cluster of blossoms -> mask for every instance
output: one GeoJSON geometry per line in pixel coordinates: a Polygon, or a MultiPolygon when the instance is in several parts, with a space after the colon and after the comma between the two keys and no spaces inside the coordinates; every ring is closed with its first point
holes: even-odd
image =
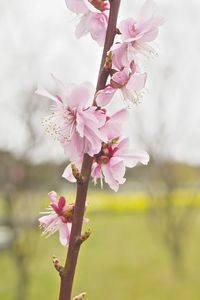
{"type": "MultiPolygon", "coordinates": [[[[43,122],[46,130],[60,142],[64,149],[66,156],[70,161],[63,174],[64,178],[71,182],[78,181],[73,171],[74,166],[80,172],[83,158],[86,153],[93,158],[91,177],[95,185],[99,179],[102,187],[104,180],[115,192],[125,181],[124,175],[127,167],[132,168],[138,163],[147,164],[150,156],[144,151],[135,152],[130,149],[128,137],[124,136],[122,125],[129,116],[128,108],[130,103],[137,103],[141,101],[142,95],[146,82],[147,74],[142,72],[138,62],[141,55],[151,55],[155,52],[150,44],[157,36],[159,26],[163,23],[163,19],[158,15],[156,6],[153,0],[146,0],[137,19],[130,18],[123,21],[119,24],[118,30],[121,40],[116,42],[108,52],[104,67],[108,70],[110,77],[104,89],[95,93],[91,84],[87,82],[77,85],[66,86],[53,76],[58,94],[51,94],[42,87],[38,87],[36,93],[49,98],[54,102],[51,115],[45,118],[43,122]],[[107,106],[111,101],[115,102],[114,95],[120,90],[126,103],[124,108],[110,115],[107,106]]],[[[73,12],[82,15],[76,29],[76,36],[80,37],[89,32],[93,38],[101,45],[104,43],[109,13],[109,2],[102,0],[65,0],[68,8],[73,12]]],[[[57,198],[55,192],[50,192],[51,210],[47,216],[42,216],[39,221],[46,235],[59,230],[61,243],[67,245],[69,240],[73,210],[73,205],[68,205],[64,197],[57,198]]]]}

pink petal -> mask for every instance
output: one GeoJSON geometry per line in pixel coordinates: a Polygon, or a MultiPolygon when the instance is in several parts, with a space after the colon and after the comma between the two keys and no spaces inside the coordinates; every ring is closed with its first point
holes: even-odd
{"type": "Polygon", "coordinates": [[[114,74],[112,77],[112,80],[120,85],[122,85],[122,86],[126,84],[128,82],[129,78],[129,68],[125,67],[123,70],[115,73],[114,74]]]}
{"type": "Polygon", "coordinates": [[[158,35],[158,28],[154,27],[156,28],[153,28],[149,31],[143,35],[144,36],[140,38],[139,41],[141,43],[150,42],[154,40],[155,40],[158,35]]]}
{"type": "Polygon", "coordinates": [[[136,34],[135,33],[131,28],[133,28],[133,26],[135,22],[136,21],[132,18],[128,18],[128,19],[121,21],[119,25],[119,29],[121,33],[122,42],[123,41],[125,41],[130,38],[135,37],[136,34]]]}
{"type": "Polygon", "coordinates": [[[131,168],[137,165],[139,162],[145,165],[147,165],[149,161],[149,156],[147,152],[143,151],[137,152],[127,151],[120,155],[121,158],[123,159],[126,166],[127,167],[131,168]]]}
{"type": "Polygon", "coordinates": [[[62,196],[60,196],[58,202],[58,209],[61,210],[65,207],[66,203],[66,201],[64,197],[62,196]]]}
{"type": "Polygon", "coordinates": [[[85,139],[82,139],[79,135],[79,134],[75,132],[72,139],[71,139],[70,143],[65,144],[64,146],[64,150],[67,157],[69,159],[73,161],[77,161],[77,160],[81,159],[84,153],[85,143],[85,139]]]}
{"type": "Polygon", "coordinates": [[[114,179],[118,181],[120,184],[125,182],[125,179],[123,177],[125,173],[125,168],[124,163],[122,159],[118,157],[112,157],[110,160],[109,164],[110,168],[112,174],[114,179]]]}
{"type": "Polygon", "coordinates": [[[88,32],[88,27],[87,25],[88,19],[87,15],[83,15],[80,20],[76,27],[75,32],[76,39],[77,37],[78,39],[87,34],[88,32]]]}
{"type": "Polygon", "coordinates": [[[93,13],[92,12],[88,14],[87,27],[89,33],[90,31],[90,33],[92,37],[99,45],[99,46],[103,46],[105,38],[107,28],[108,20],[108,16],[106,11],[103,12],[93,13]]]}
{"type": "Polygon", "coordinates": [[[129,115],[127,109],[122,109],[110,116],[110,118],[100,130],[106,142],[107,142],[113,138],[113,137],[117,137],[121,135],[122,128],[121,124],[125,122],[127,119],[129,115]]]}
{"type": "Polygon", "coordinates": [[[58,104],[61,105],[59,104],[63,104],[62,100],[48,92],[46,89],[39,85],[38,84],[37,90],[34,92],[37,94],[48,98],[54,101],[58,104]]]}
{"type": "MultiPolygon", "coordinates": [[[[76,180],[72,173],[72,167],[71,169],[72,163],[70,163],[65,169],[62,175],[62,177],[71,182],[76,182],[76,180]]],[[[80,170],[81,170],[82,160],[81,158],[81,160],[74,162],[75,166],[80,170]]]]}
{"type": "Polygon", "coordinates": [[[76,118],[76,129],[80,136],[81,137],[82,137],[83,139],[84,135],[85,121],[82,115],[78,112],[77,111],[76,118]]]}
{"type": "Polygon", "coordinates": [[[126,109],[122,109],[120,110],[115,113],[111,115],[109,122],[112,122],[121,123],[125,121],[126,121],[129,116],[128,110],[126,109]]]}
{"type": "Polygon", "coordinates": [[[139,91],[145,87],[146,80],[147,74],[145,73],[139,74],[141,73],[136,73],[132,74],[126,86],[127,89],[132,90],[137,92],[138,91],[139,91]]]}
{"type": "Polygon", "coordinates": [[[100,109],[96,110],[95,108],[95,116],[98,121],[99,126],[98,127],[100,128],[105,124],[106,120],[106,113],[100,109]]]}
{"type": "Polygon", "coordinates": [[[104,177],[105,182],[109,185],[111,189],[112,189],[116,192],[117,192],[119,188],[119,184],[113,177],[113,175],[110,169],[109,164],[104,164],[106,165],[102,165],[102,169],[104,177]]]}
{"type": "Polygon", "coordinates": [[[52,191],[48,193],[48,195],[51,201],[51,203],[56,203],[57,201],[57,193],[54,191],[52,191]]]}
{"type": "Polygon", "coordinates": [[[88,7],[86,6],[85,1],[81,0],[65,0],[66,5],[68,9],[75,13],[79,14],[80,13],[86,13],[88,11],[88,7]]]}
{"type": "MultiPolygon", "coordinates": [[[[125,67],[129,66],[130,62],[128,58],[127,52],[129,43],[116,43],[111,47],[110,51],[112,51],[112,62],[113,68],[118,68],[116,69],[120,70],[124,67],[125,67]]],[[[131,59],[132,61],[132,58],[131,59]]]]}
{"type": "Polygon", "coordinates": [[[87,108],[89,104],[89,100],[90,100],[93,88],[92,84],[88,82],[84,82],[84,83],[74,87],[70,93],[68,97],[68,105],[70,108],[77,107],[87,108]]]}
{"type": "Polygon", "coordinates": [[[71,230],[71,225],[68,223],[63,223],[60,225],[59,232],[59,236],[60,242],[63,246],[67,246],[69,243],[70,236],[71,230]]]}
{"type": "Polygon", "coordinates": [[[51,215],[46,215],[39,218],[38,220],[40,223],[40,225],[44,226],[44,229],[49,226],[58,219],[58,216],[55,214],[49,214],[51,215]]]}
{"type": "Polygon", "coordinates": [[[101,178],[102,176],[101,170],[101,166],[99,164],[95,163],[93,163],[91,174],[91,175],[95,180],[101,178]]]}
{"type": "Polygon", "coordinates": [[[105,106],[109,104],[116,91],[116,89],[113,89],[109,84],[105,89],[101,90],[96,93],[96,97],[95,100],[98,106],[105,106]]]}

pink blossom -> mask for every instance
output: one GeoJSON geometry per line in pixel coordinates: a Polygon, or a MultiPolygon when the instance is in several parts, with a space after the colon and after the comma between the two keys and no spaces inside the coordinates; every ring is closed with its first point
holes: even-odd
{"type": "MultiPolygon", "coordinates": [[[[108,141],[108,140],[112,139],[113,136],[120,136],[122,132],[122,124],[127,120],[129,115],[127,109],[122,109],[109,116],[111,117],[107,116],[107,120],[104,126],[100,129],[101,133],[104,138],[104,141],[108,141]]],[[[73,176],[72,171],[72,165],[75,165],[76,167],[79,171],[80,172],[82,164],[83,158],[84,157],[82,157],[77,160],[72,161],[65,169],[62,175],[62,177],[73,183],[76,182],[76,178],[73,176]]]]}
{"type": "MultiPolygon", "coordinates": [[[[122,128],[121,124],[127,119],[128,113],[126,109],[122,109],[114,114],[108,119],[106,123],[101,129],[102,134],[103,134],[106,141],[102,143],[101,151],[98,154],[94,155],[94,159],[92,167],[92,171],[91,176],[93,177],[93,181],[96,185],[98,178],[103,186],[103,180],[115,191],[117,191],[120,184],[124,184],[125,180],[124,176],[126,167],[133,167],[139,162],[147,164],[149,160],[149,155],[145,151],[135,152],[129,149],[129,142],[128,138],[122,138],[122,128]]],[[[75,182],[77,180],[72,176],[71,162],[66,168],[62,176],[66,179],[71,182],[75,182]]],[[[73,162],[79,170],[81,169],[82,159],[75,162],[73,162]]]]}
{"type": "Polygon", "coordinates": [[[68,204],[66,199],[62,196],[58,198],[56,193],[53,191],[48,194],[50,199],[50,206],[46,215],[39,218],[40,227],[43,229],[43,235],[45,235],[49,236],[53,234],[57,231],[59,231],[59,236],[61,244],[66,246],[69,242],[71,230],[71,226],[74,208],[74,204],[68,204]]]}
{"type": "Polygon", "coordinates": [[[140,13],[137,20],[133,18],[129,18],[125,20],[122,21],[119,25],[119,29],[121,33],[121,38],[123,42],[132,42],[137,41],[137,43],[141,43],[152,42],[157,37],[158,33],[158,28],[164,21],[163,17],[161,17],[158,13],[157,7],[156,3],[152,0],[146,0],[146,1],[141,9],[140,13]]]}
{"type": "Polygon", "coordinates": [[[112,68],[120,70],[124,68],[124,67],[128,67],[131,65],[132,61],[136,61],[137,58],[135,54],[135,49],[133,48],[131,43],[128,43],[124,42],[122,43],[117,43],[112,46],[110,50],[112,53],[112,68]]]}
{"type": "Polygon", "coordinates": [[[52,107],[52,114],[44,119],[43,123],[46,128],[47,132],[54,136],[64,147],[65,153],[71,160],[75,160],[87,153],[92,156],[100,151],[103,138],[99,129],[105,124],[106,118],[105,112],[103,110],[99,110],[94,106],[90,106],[92,102],[91,93],[91,84],[85,82],[78,86],[72,85],[67,88],[59,81],[54,78],[60,94],[54,96],[41,87],[39,87],[36,93],[47,97],[53,100],[56,105],[52,107]]]}
{"type": "Polygon", "coordinates": [[[157,53],[149,43],[155,40],[158,34],[159,26],[163,24],[164,18],[159,15],[157,7],[153,0],[146,0],[141,10],[137,19],[131,18],[122,21],[119,25],[119,29],[121,33],[121,37],[122,43],[117,43],[111,47],[110,51],[112,51],[113,61],[113,67],[117,67],[119,70],[123,67],[129,67],[130,63],[134,60],[135,62],[138,53],[142,54],[149,57],[158,55],[157,53]]]}
{"type": "Polygon", "coordinates": [[[108,20],[108,10],[105,11],[96,13],[90,11],[82,16],[80,21],[76,28],[75,34],[77,38],[79,38],[89,33],[90,33],[92,38],[100,45],[98,46],[103,46],[105,38],[107,28],[108,20]]]}
{"type": "Polygon", "coordinates": [[[102,186],[103,179],[110,187],[110,188],[117,192],[120,184],[124,183],[126,179],[124,178],[126,167],[132,168],[139,162],[146,165],[149,160],[149,155],[145,151],[135,152],[129,149],[129,142],[128,138],[118,138],[116,137],[106,143],[103,143],[100,153],[94,156],[94,162],[92,167],[92,171],[91,175],[95,184],[99,178],[102,186]]]}
{"type": "Polygon", "coordinates": [[[117,90],[120,89],[123,95],[124,99],[127,103],[137,103],[141,101],[142,97],[142,92],[141,92],[145,86],[146,78],[146,73],[140,73],[136,71],[137,69],[135,65],[133,65],[132,68],[132,72],[129,71],[129,68],[126,67],[121,71],[116,72],[112,77],[110,83],[104,90],[100,90],[96,95],[96,101],[97,105],[102,106],[109,104],[112,98],[117,90]]]}
{"type": "Polygon", "coordinates": [[[110,8],[109,1],[97,0],[90,1],[86,0],[65,0],[67,7],[72,11],[78,14],[82,14],[82,15],[78,24],[76,28],[75,33],[76,37],[79,38],[89,33],[90,33],[92,38],[101,46],[103,46],[105,38],[107,28],[109,11],[110,8]]]}

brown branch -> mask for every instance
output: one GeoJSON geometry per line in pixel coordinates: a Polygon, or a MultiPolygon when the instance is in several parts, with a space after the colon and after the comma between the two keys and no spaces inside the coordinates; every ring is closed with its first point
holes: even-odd
{"type": "MultiPolygon", "coordinates": [[[[75,206],[73,218],[72,227],[68,250],[66,261],[62,275],[61,280],[59,300],[71,300],[71,296],[74,277],[78,256],[81,243],[77,243],[77,238],[81,236],[81,232],[85,207],[88,185],[90,177],[93,158],[86,154],[85,155],[83,161],[81,173],[82,182],[80,185],[77,181],[77,190],[75,206]]],[[[103,68],[106,59],[106,55],[113,43],[116,32],[116,25],[120,3],[121,0],[110,0],[110,11],[106,36],[102,58],[99,73],[96,91],[104,88],[109,74],[108,70],[103,68]]]]}

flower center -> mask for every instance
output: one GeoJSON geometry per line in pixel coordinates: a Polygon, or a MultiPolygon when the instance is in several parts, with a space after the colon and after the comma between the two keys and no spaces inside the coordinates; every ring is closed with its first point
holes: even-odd
{"type": "Polygon", "coordinates": [[[63,212],[62,213],[62,221],[65,223],[72,223],[73,216],[74,210],[74,205],[72,204],[63,212]]]}
{"type": "Polygon", "coordinates": [[[62,143],[64,144],[70,141],[73,135],[75,130],[76,120],[76,109],[73,109],[73,110],[66,106],[62,106],[61,108],[55,108],[53,113],[45,118],[44,117],[43,124],[46,128],[46,132],[54,137],[62,143]]]}
{"type": "Polygon", "coordinates": [[[111,158],[112,158],[114,154],[118,149],[119,148],[115,147],[113,149],[113,143],[102,143],[102,147],[100,152],[94,156],[94,160],[99,164],[107,164],[111,158]]]}

